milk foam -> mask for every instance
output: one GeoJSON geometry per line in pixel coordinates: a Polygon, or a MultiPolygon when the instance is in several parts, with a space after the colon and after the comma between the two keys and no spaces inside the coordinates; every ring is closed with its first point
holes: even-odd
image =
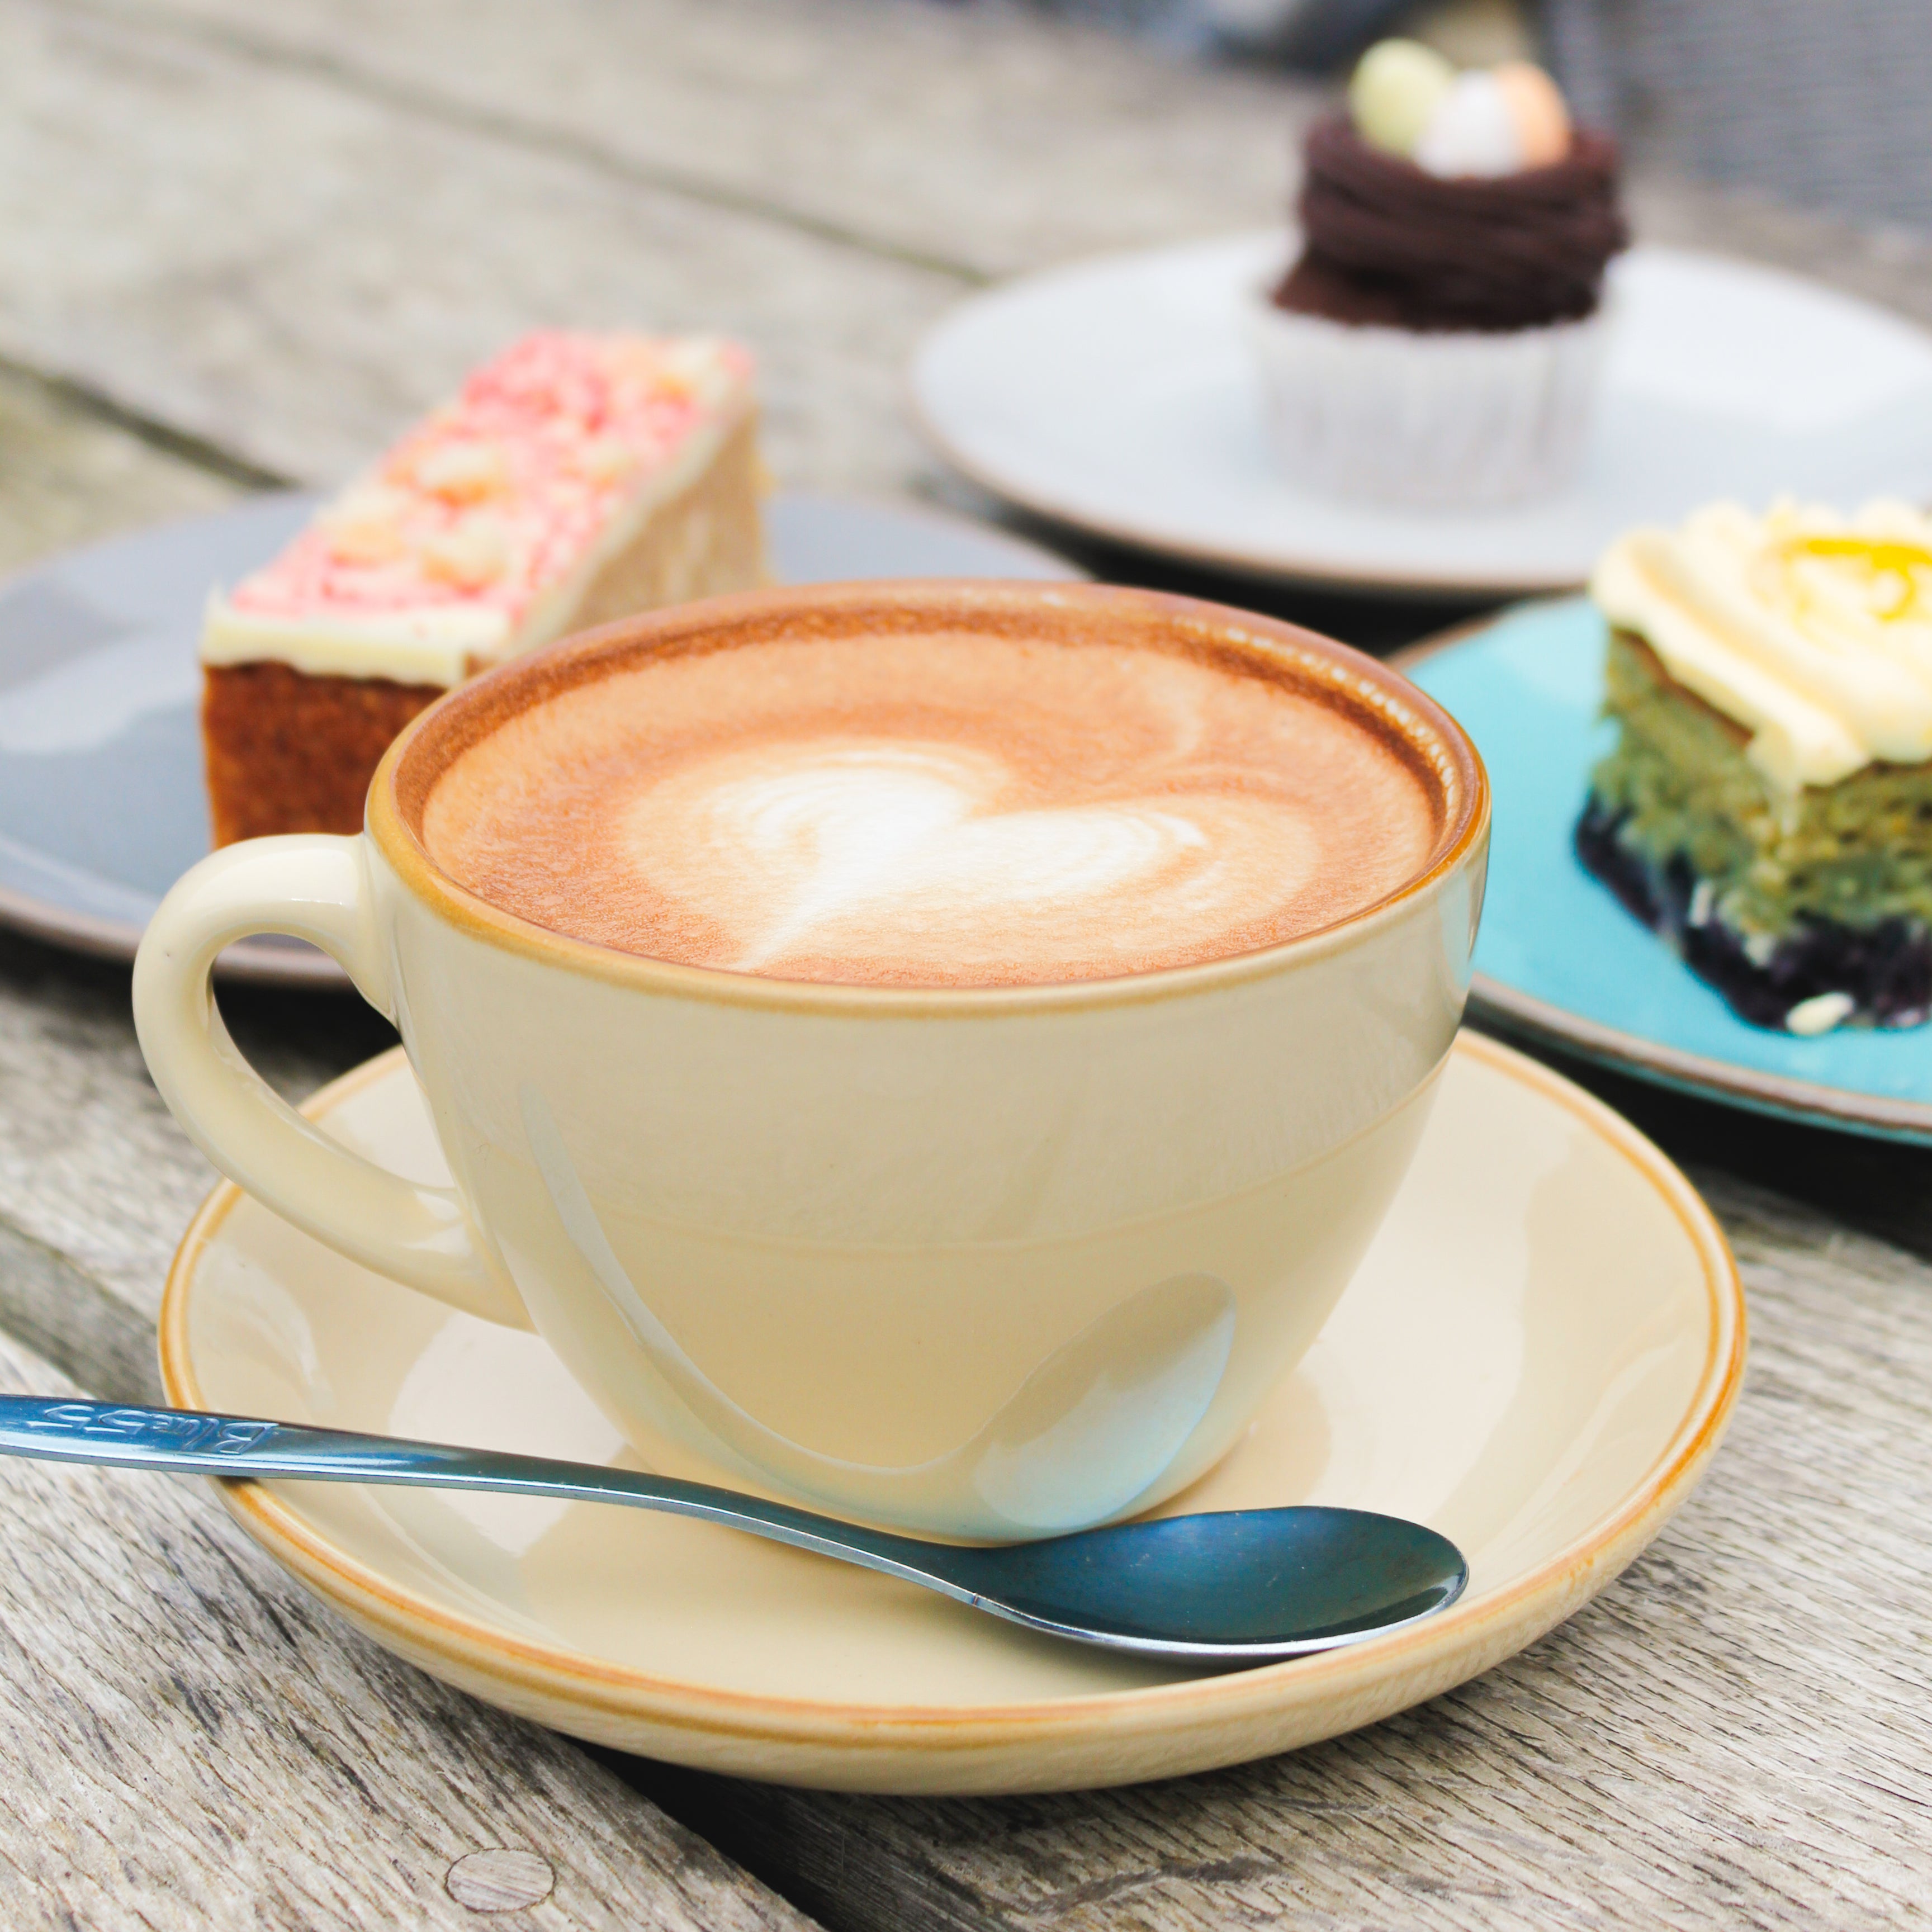
{"type": "Polygon", "coordinates": [[[1361,725],[1282,685],[1160,650],[943,637],[759,644],[630,670],[535,706],[464,753],[436,785],[424,815],[424,837],[436,862],[479,895],[544,926],[651,956],[778,978],[923,984],[1003,984],[1111,976],[1248,950],[1323,925],[1391,891],[1420,866],[1433,833],[1427,796],[1404,762],[1361,725]]]}

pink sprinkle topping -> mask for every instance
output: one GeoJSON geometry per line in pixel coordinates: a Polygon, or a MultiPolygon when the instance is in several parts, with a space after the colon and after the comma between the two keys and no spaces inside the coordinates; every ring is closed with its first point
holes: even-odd
{"type": "Polygon", "coordinates": [[[229,598],[236,609],[284,618],[381,613],[454,605],[501,611],[514,626],[536,595],[574,566],[622,502],[741,392],[752,371],[748,352],[720,340],[544,330],[530,334],[470,375],[457,398],[429,414],[315,518],[274,562],[242,581],[229,598]]]}

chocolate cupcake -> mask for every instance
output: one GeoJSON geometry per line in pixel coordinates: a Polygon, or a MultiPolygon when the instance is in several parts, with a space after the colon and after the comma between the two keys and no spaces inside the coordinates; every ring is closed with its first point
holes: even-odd
{"type": "Polygon", "coordinates": [[[1628,237],[1618,201],[1618,154],[1606,136],[1574,129],[1555,83],[1526,63],[1460,74],[1415,43],[1390,41],[1370,50],[1351,82],[1348,112],[1324,119],[1309,135],[1299,213],[1304,247],[1279,285],[1253,299],[1249,326],[1268,392],[1274,437],[1292,477],[1310,486],[1369,501],[1469,507],[1508,503],[1562,484],[1575,472],[1587,433],[1605,332],[1604,270],[1628,237]]]}

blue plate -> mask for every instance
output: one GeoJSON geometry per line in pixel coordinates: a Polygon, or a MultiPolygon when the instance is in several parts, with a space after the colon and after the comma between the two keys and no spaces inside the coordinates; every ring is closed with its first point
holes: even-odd
{"type": "Polygon", "coordinates": [[[1495,795],[1492,854],[1472,1003],[1486,1018],[1639,1077],[1781,1117],[1888,1138],[1932,1144],[1932,1026],[1892,1031],[1847,1029],[1808,1040],[1748,1024],[1581,868],[1570,843],[1592,764],[1608,746],[1611,730],[1598,717],[1606,632],[1588,601],[1577,598],[1520,607],[1478,631],[1416,653],[1402,668],[1469,730],[1488,766],[1495,795]]]}

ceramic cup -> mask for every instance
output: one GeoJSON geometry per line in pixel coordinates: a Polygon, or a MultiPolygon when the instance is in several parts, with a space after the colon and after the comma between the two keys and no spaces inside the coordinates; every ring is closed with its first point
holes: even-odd
{"type": "Polygon", "coordinates": [[[292,1224],[363,1265],[475,1316],[536,1330],[652,1467],[748,1484],[862,1518],[937,1533],[1004,1540],[1062,1532],[1152,1507],[1210,1467],[1311,1342],[1354,1270],[1409,1162],[1464,1004],[1487,848],[1488,784],[1473,747],[1448,715],[1396,673],[1337,644],[1234,610],[1145,592],[1060,586],[896,583],[758,592],[640,617],[517,661],[452,694],[411,724],[376,775],[361,836],[263,838],[218,851],[183,878],[153,917],[134,969],[140,1043],[167,1104],[215,1165],[292,1224]],[[1186,638],[1260,658],[1372,724],[1408,758],[1433,800],[1436,832],[1427,860],[1400,891],[1339,925],[1266,950],[1115,980],[937,990],[784,981],[664,963],[579,941],[522,921],[466,891],[431,862],[419,829],[434,778],[475,736],[542,696],[665,644],[766,638],[790,626],[1089,634],[1097,620],[1122,641],[1186,638]],[[455,1184],[424,1186],[364,1160],[292,1111],[240,1060],[213,1006],[209,973],[223,946],[258,933],[291,934],[323,948],[400,1031],[455,1184]]]}

